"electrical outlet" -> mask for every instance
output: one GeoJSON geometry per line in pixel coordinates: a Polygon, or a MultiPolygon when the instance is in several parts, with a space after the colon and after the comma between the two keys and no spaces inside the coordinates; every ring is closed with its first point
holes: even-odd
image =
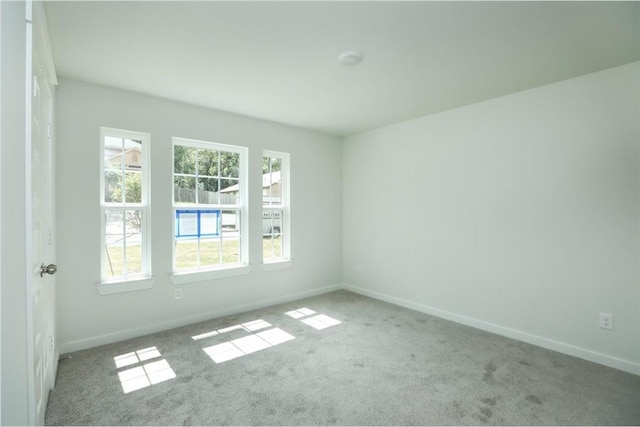
{"type": "Polygon", "coordinates": [[[176,300],[178,300],[182,299],[183,294],[182,292],[182,288],[175,288],[174,291],[174,296],[176,300]]]}
{"type": "Polygon", "coordinates": [[[357,273],[358,275],[361,274],[361,267],[360,265],[356,265],[355,268],[356,275],[357,273]]]}
{"type": "Polygon", "coordinates": [[[600,328],[609,330],[613,330],[614,328],[614,318],[613,314],[605,313],[600,313],[599,316],[599,324],[600,328]]]}
{"type": "Polygon", "coordinates": [[[49,336],[49,351],[53,351],[54,349],[54,338],[53,336],[49,336]]]}

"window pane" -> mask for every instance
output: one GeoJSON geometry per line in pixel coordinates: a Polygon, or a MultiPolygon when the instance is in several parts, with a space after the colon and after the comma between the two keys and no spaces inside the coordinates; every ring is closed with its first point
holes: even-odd
{"type": "Polygon", "coordinates": [[[141,151],[142,145],[142,141],[140,140],[136,140],[124,138],[124,150],[127,151],[132,149],[136,149],[140,151],[141,151]]]}
{"type": "Polygon", "coordinates": [[[104,181],[104,190],[102,206],[102,213],[104,217],[104,227],[103,231],[104,246],[102,250],[104,262],[102,266],[103,278],[121,278],[126,280],[131,274],[140,275],[150,273],[147,263],[146,243],[142,231],[145,219],[147,201],[142,197],[147,195],[145,180],[148,178],[143,170],[146,160],[145,151],[148,147],[148,135],[142,133],[99,128],[102,136],[104,169],[101,173],[104,181]]]}
{"type": "Polygon", "coordinates": [[[282,247],[282,236],[277,236],[268,235],[263,237],[263,261],[269,261],[281,258],[283,258],[282,247]]]}
{"type": "Polygon", "coordinates": [[[288,209],[286,197],[288,190],[288,162],[289,156],[285,153],[271,153],[267,152],[263,159],[263,220],[262,224],[263,242],[263,262],[270,262],[280,261],[290,256],[289,243],[289,236],[285,235],[288,218],[284,218],[288,209]]]}
{"type": "Polygon", "coordinates": [[[125,212],[126,250],[126,273],[142,273],[142,233],[143,215],[142,210],[128,210],[125,212]]]}
{"type": "Polygon", "coordinates": [[[228,152],[220,151],[220,177],[225,177],[239,178],[239,153],[228,152]]]}
{"type": "Polygon", "coordinates": [[[272,238],[273,246],[274,257],[278,258],[282,258],[283,257],[282,248],[282,236],[275,236],[272,238]]]}
{"type": "Polygon", "coordinates": [[[198,253],[198,243],[197,239],[189,240],[183,240],[181,239],[176,241],[175,258],[175,264],[176,270],[190,269],[197,267],[198,253]]]}
{"type": "Polygon", "coordinates": [[[218,151],[214,150],[204,149],[198,149],[198,175],[201,176],[218,177],[218,151]]]}
{"type": "Polygon", "coordinates": [[[282,232],[283,216],[284,212],[280,209],[264,209],[263,214],[263,235],[280,235],[282,232]]]}
{"type": "Polygon", "coordinates": [[[127,171],[125,175],[125,203],[142,203],[142,172],[135,172],[127,171]]]}
{"type": "Polygon", "coordinates": [[[122,276],[124,272],[124,261],[123,257],[124,253],[124,242],[122,241],[116,244],[105,245],[104,251],[106,255],[105,258],[105,263],[106,277],[109,278],[120,276],[122,276]]]}
{"type": "Polygon", "coordinates": [[[130,170],[140,170],[142,166],[142,141],[128,139],[124,139],[124,161],[125,169],[130,170]]]}
{"type": "Polygon", "coordinates": [[[212,266],[220,264],[220,240],[216,238],[217,239],[201,239],[200,244],[200,266],[203,267],[212,266]]]}
{"type": "Polygon", "coordinates": [[[121,171],[122,169],[122,159],[123,157],[120,150],[119,154],[111,155],[113,156],[107,158],[107,156],[105,153],[105,168],[108,169],[112,169],[117,171],[121,171]]]}
{"type": "Polygon", "coordinates": [[[123,161],[122,150],[119,148],[109,148],[105,147],[104,156],[105,160],[104,167],[117,170],[122,170],[122,159],[123,161]]]}
{"type": "Polygon", "coordinates": [[[218,178],[198,178],[198,203],[203,204],[218,204],[218,178]]]}
{"type": "Polygon", "coordinates": [[[231,237],[239,237],[240,229],[240,210],[222,210],[222,236],[226,238],[231,237]]]}
{"type": "Polygon", "coordinates": [[[221,186],[220,197],[220,204],[239,204],[239,199],[240,189],[239,180],[231,179],[221,179],[220,188],[221,186]]]}
{"type": "Polygon", "coordinates": [[[174,145],[174,173],[187,174],[195,174],[195,169],[196,149],[191,147],[186,147],[178,145],[174,145]]]}
{"type": "Polygon", "coordinates": [[[270,235],[265,235],[267,236],[263,236],[263,261],[268,261],[273,260],[274,257],[273,252],[273,237],[270,235]]]}
{"type": "Polygon", "coordinates": [[[282,210],[273,210],[272,215],[272,227],[271,232],[274,236],[278,236],[282,234],[283,221],[283,217],[284,213],[282,210]]]}
{"type": "Polygon", "coordinates": [[[200,236],[204,236],[209,235],[208,237],[219,236],[220,232],[221,220],[220,211],[216,210],[212,210],[210,213],[205,210],[200,210],[200,236]]]}
{"type": "Polygon", "coordinates": [[[126,274],[138,274],[142,272],[142,248],[141,243],[136,243],[134,244],[127,241],[126,248],[126,274]]]}
{"type": "Polygon", "coordinates": [[[109,170],[105,172],[105,190],[104,199],[106,203],[122,203],[122,171],[113,171],[109,170]]]}
{"type": "Polygon", "coordinates": [[[123,211],[106,211],[105,216],[105,263],[106,277],[121,276],[124,272],[124,232],[123,211]]]}
{"type": "Polygon", "coordinates": [[[123,139],[118,137],[106,136],[105,139],[105,152],[108,150],[113,150],[122,151],[123,147],[123,139]]]}
{"type": "Polygon", "coordinates": [[[284,211],[280,209],[263,209],[263,261],[270,261],[284,257],[282,245],[282,238],[284,215],[284,211]]]}
{"type": "Polygon", "coordinates": [[[180,210],[176,212],[175,219],[176,231],[175,236],[179,238],[186,237],[198,237],[198,212],[195,210],[180,210]]]}
{"type": "Polygon", "coordinates": [[[176,203],[196,203],[196,193],[195,178],[193,177],[176,176],[174,179],[174,198],[176,203]]]}
{"type": "Polygon", "coordinates": [[[242,198],[240,192],[240,155],[246,156],[246,149],[238,146],[238,152],[229,151],[234,149],[218,144],[194,143],[174,137],[174,182],[175,188],[174,207],[176,211],[192,209],[199,212],[199,232],[196,237],[186,236],[182,238],[177,238],[174,262],[177,270],[193,270],[217,268],[222,264],[239,264],[242,258],[241,249],[246,250],[241,244],[240,221],[241,210],[238,206],[242,198]],[[201,205],[196,207],[181,207],[177,205],[190,203],[201,205]],[[222,210],[225,205],[230,209],[222,210]]]}
{"type": "Polygon", "coordinates": [[[271,171],[274,172],[281,171],[282,165],[282,159],[280,158],[275,157],[271,157],[270,160],[271,167],[271,171]]]}
{"type": "Polygon", "coordinates": [[[281,195],[281,186],[282,188],[281,176],[282,158],[266,157],[263,160],[263,205],[276,204],[282,204],[281,195]]]}
{"type": "Polygon", "coordinates": [[[223,255],[223,264],[232,264],[240,262],[240,249],[239,238],[237,239],[222,239],[223,255]]]}

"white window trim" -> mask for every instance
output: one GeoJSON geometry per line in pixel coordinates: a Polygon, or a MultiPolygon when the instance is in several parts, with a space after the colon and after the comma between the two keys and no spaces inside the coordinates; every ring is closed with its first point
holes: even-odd
{"type": "Polygon", "coordinates": [[[249,158],[248,147],[177,137],[172,137],[170,170],[172,206],[171,212],[172,218],[172,273],[169,277],[175,286],[189,283],[206,281],[235,276],[249,274],[251,269],[249,262],[249,227],[248,200],[248,169],[247,165],[249,158]],[[204,208],[211,208],[211,205],[181,205],[175,203],[174,168],[174,154],[176,145],[235,152],[240,153],[239,168],[239,181],[240,195],[238,205],[222,205],[215,207],[223,210],[227,208],[231,210],[236,209],[240,211],[240,256],[241,260],[240,264],[213,266],[197,270],[187,271],[176,271],[175,266],[176,239],[175,234],[175,210],[182,207],[195,209],[204,208]]]}
{"type": "Polygon", "coordinates": [[[100,273],[101,279],[97,286],[100,294],[103,295],[153,288],[154,281],[151,275],[151,251],[150,220],[150,133],[137,132],[105,127],[100,127],[100,202],[101,220],[100,273]],[[104,145],[106,136],[121,138],[141,140],[143,145],[141,162],[142,168],[142,204],[129,204],[125,206],[142,210],[144,219],[142,229],[142,272],[124,277],[107,278],[105,272],[106,265],[105,240],[105,210],[122,208],[124,205],[109,204],[104,202],[105,188],[105,172],[104,145]]]}
{"type": "MultiPolygon", "coordinates": [[[[291,253],[291,219],[290,196],[291,191],[290,174],[290,153],[281,152],[270,150],[263,150],[262,157],[274,157],[282,159],[281,172],[281,183],[286,183],[286,185],[281,185],[281,200],[285,203],[281,203],[281,207],[275,209],[282,209],[284,218],[282,226],[283,230],[282,237],[282,258],[270,260],[264,260],[264,254],[261,250],[262,256],[263,271],[270,271],[291,268],[293,265],[291,253]]],[[[261,210],[264,211],[264,208],[261,204],[261,210]]]]}
{"type": "Polygon", "coordinates": [[[175,272],[169,276],[173,285],[176,286],[187,284],[207,281],[250,274],[251,270],[251,265],[242,265],[225,266],[209,270],[205,270],[190,272],[175,272]]]}
{"type": "Polygon", "coordinates": [[[97,288],[100,295],[106,295],[150,289],[153,287],[155,279],[153,278],[138,278],[136,279],[128,279],[127,281],[111,282],[103,282],[97,285],[97,288]]]}
{"type": "Polygon", "coordinates": [[[293,260],[289,259],[287,260],[279,259],[272,261],[268,262],[264,262],[262,266],[263,271],[274,271],[288,269],[293,267],[293,260]]]}

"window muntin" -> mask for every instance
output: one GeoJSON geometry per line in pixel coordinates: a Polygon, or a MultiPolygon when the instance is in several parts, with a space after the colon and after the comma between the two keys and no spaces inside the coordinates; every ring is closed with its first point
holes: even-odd
{"type": "Polygon", "coordinates": [[[147,232],[147,226],[149,214],[148,191],[149,184],[148,147],[150,138],[148,134],[107,128],[101,128],[101,234],[102,238],[101,275],[103,282],[114,282],[151,277],[149,236],[147,232]]]}
{"type": "Polygon", "coordinates": [[[178,273],[205,271],[243,265],[247,265],[248,250],[245,242],[246,216],[244,165],[246,156],[246,148],[178,138],[174,138],[173,145],[174,171],[173,169],[174,201],[174,245],[173,270],[178,273]]]}
{"type": "Polygon", "coordinates": [[[263,156],[263,170],[262,187],[263,209],[262,215],[263,247],[263,263],[270,263],[290,260],[290,233],[289,184],[289,154],[270,151],[264,151],[263,156]]]}

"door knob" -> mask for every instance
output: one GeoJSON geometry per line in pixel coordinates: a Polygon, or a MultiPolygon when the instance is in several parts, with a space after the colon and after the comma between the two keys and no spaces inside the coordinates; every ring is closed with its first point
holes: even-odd
{"type": "Polygon", "coordinates": [[[40,276],[43,277],[45,273],[51,275],[55,274],[57,271],[57,266],[54,264],[50,264],[47,266],[46,267],[43,263],[41,266],[40,276]]]}

